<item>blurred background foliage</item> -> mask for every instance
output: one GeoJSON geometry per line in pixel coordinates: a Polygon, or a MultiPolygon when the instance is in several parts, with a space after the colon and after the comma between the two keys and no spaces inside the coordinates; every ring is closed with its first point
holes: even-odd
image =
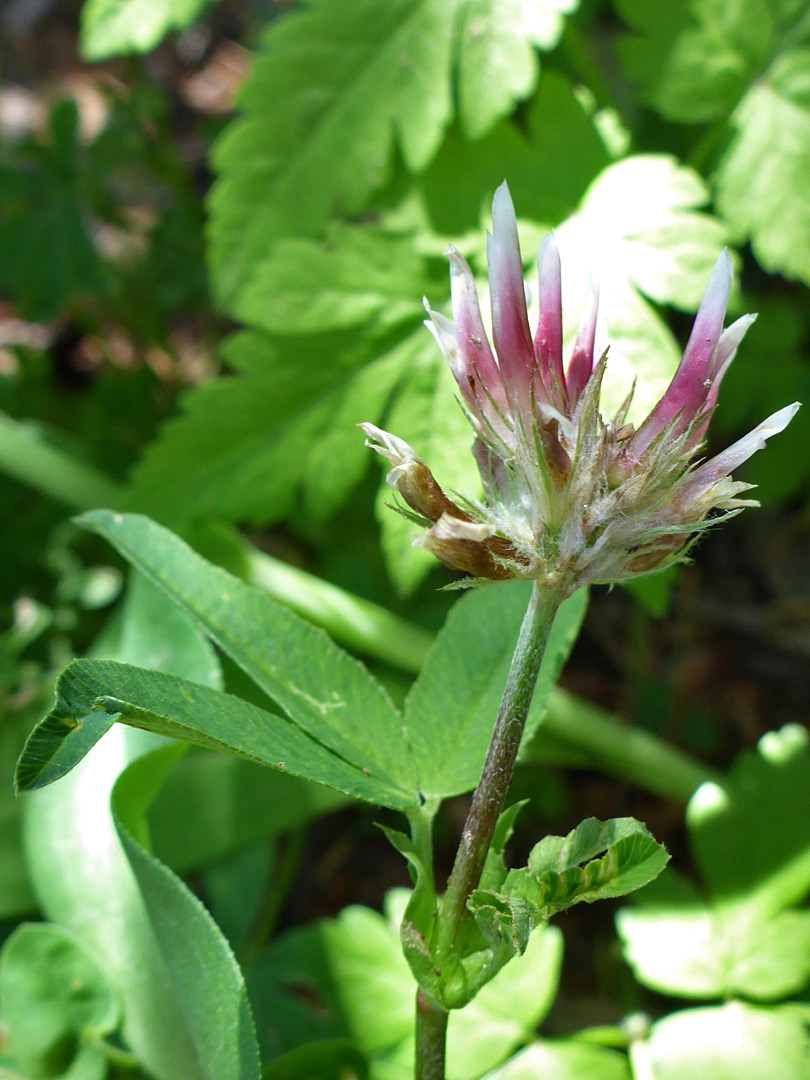
{"type": "MultiPolygon", "coordinates": [[[[74,851],[56,866],[57,825],[73,813],[104,818],[114,775],[144,748],[122,750],[100,788],[73,786],[29,814],[27,850],[9,781],[23,737],[47,707],[56,670],[85,652],[156,664],[201,680],[218,678],[192,629],[179,625],[103,546],[66,521],[71,511],[103,505],[146,513],[182,534],[210,557],[278,591],[276,559],[415,623],[408,647],[350,640],[401,699],[419,653],[450,607],[449,574],[411,545],[413,526],[387,509],[388,488],[354,424],[380,422],[409,441],[446,486],[476,485],[469,438],[444,361],[421,324],[423,295],[440,311],[449,299],[445,246],[459,246],[486,287],[484,235],[493,189],[506,177],[516,205],[528,275],[539,238],[554,227],[562,252],[567,336],[575,329],[589,270],[599,278],[611,337],[609,397],[622,397],[634,377],[641,413],[671,377],[717,252],[730,245],[739,275],[730,314],[760,313],[723,387],[710,438],[720,448],[790,400],[810,401],[810,12],[803,0],[676,0],[664,6],[637,0],[181,0],[5,0],[0,48],[0,507],[0,915],[9,933],[22,915],[47,914],[50,929],[11,938],[0,979],[29,978],[24,991],[54,1018],[47,1038],[18,1033],[15,1068],[25,1076],[103,1076],[140,1067],[159,1076],[207,1074],[182,1054],[164,1068],[164,1037],[132,1002],[123,1043],[110,989],[127,964],[105,968],[123,924],[101,928],[84,956],[78,894],[103,878],[74,851]],[[32,973],[54,963],[68,974],[44,996],[32,973]],[[90,991],[80,1008],[70,997],[75,968],[90,991]],[[72,893],[57,877],[73,859],[81,880],[72,893]]],[[[721,770],[769,729],[807,716],[810,591],[807,546],[809,412],[802,410],[788,432],[745,468],[764,505],[703,542],[687,569],[596,596],[564,682],[568,689],[721,770]]],[[[300,782],[294,790],[242,764],[194,750],[160,773],[150,817],[156,854],[191,882],[246,965],[265,1053],[292,1053],[305,1036],[333,1049],[272,1075],[360,1075],[375,1054],[396,1077],[408,1029],[357,1044],[352,1016],[334,1005],[335,987],[300,986],[302,957],[350,955],[358,935],[381,933],[380,955],[391,952],[381,917],[367,912],[275,944],[279,967],[263,951],[275,932],[362,901],[379,910],[386,887],[408,882],[363,812],[300,782]],[[298,1013],[292,1044],[266,1018],[292,985],[298,1013]],[[330,1022],[319,1026],[307,994],[333,1002],[330,1022]]],[[[637,814],[688,867],[681,805],[658,798],[666,784],[603,765],[569,746],[555,758],[586,771],[551,772],[551,746],[540,747],[517,779],[527,831],[566,831],[580,812],[637,814]]],[[[623,968],[608,924],[570,936],[571,972],[551,1034],[661,1006],[623,968]]],[[[553,998],[557,975],[549,945],[543,987],[485,1061],[490,1069],[528,1037],[553,998]]],[[[627,914],[620,925],[637,978],[665,994],[694,993],[694,980],[648,969],[640,942],[648,924],[627,914]]],[[[756,1006],[764,1040],[792,1046],[796,1031],[756,1006]]],[[[729,1031],[741,1019],[724,1005],[682,1023],[729,1031]]],[[[333,593],[317,595],[308,613],[340,636],[333,593]]],[[[572,1077],[596,1067],[586,1044],[560,1052],[572,1077]]],[[[143,906],[123,862],[104,889],[143,906]]],[[[438,837],[450,853],[464,803],[449,804],[438,837]]],[[[503,1077],[536,1075],[546,1049],[538,1044],[503,1077]]],[[[153,930],[144,930],[127,962],[155,965],[153,930]]],[[[624,1057],[597,1059],[605,1077],[627,1075],[624,1057]]],[[[770,1000],[805,984],[802,964],[770,1000]]],[[[705,1061],[666,1073],[661,1076],[707,1075],[705,1061]]],[[[245,693],[237,672],[224,664],[224,685],[245,693]]],[[[290,602],[306,607],[309,585],[302,577],[290,602]]],[[[677,1023],[648,1045],[677,1045],[677,1023]]],[[[471,1052],[457,1077],[480,1076],[471,1052]]],[[[706,997],[735,993],[714,981],[706,997]]]]}

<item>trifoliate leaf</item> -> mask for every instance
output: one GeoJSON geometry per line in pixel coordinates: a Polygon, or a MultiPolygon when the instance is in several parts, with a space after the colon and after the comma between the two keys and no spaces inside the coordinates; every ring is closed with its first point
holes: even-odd
{"type": "Polygon", "coordinates": [[[499,890],[478,889],[469,897],[468,906],[486,943],[486,949],[463,959],[470,986],[463,989],[474,992],[475,979],[487,978],[513,956],[523,952],[533,929],[544,921],[575,904],[623,895],[645,885],[659,875],[670,858],[665,849],[658,844],[642,824],[631,818],[613,819],[605,823],[589,817],[565,837],[547,836],[531,850],[527,867],[510,870],[499,890]]]}
{"type": "Polygon", "coordinates": [[[487,133],[497,119],[509,113],[515,102],[526,98],[536,86],[539,66],[535,48],[554,49],[562,32],[564,16],[577,6],[577,0],[468,0],[465,6],[459,45],[459,104],[462,128],[469,139],[476,139],[487,133]]]}
{"type": "Polygon", "coordinates": [[[96,61],[112,56],[149,51],[156,46],[168,31],[186,29],[212,0],[86,0],[81,15],[80,52],[85,60],[96,61]]]}

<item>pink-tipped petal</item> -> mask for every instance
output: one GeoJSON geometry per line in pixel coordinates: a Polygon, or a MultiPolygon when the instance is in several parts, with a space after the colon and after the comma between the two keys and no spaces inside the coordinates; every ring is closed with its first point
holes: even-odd
{"type": "Polygon", "coordinates": [[[757,451],[765,448],[767,439],[785,429],[796,414],[801,404],[796,402],[777,411],[730,447],[695,470],[686,482],[685,486],[693,491],[697,487],[710,485],[729,475],[757,451]]]}
{"type": "Polygon", "coordinates": [[[539,304],[540,312],[537,330],[534,341],[534,354],[537,359],[541,377],[548,401],[566,412],[568,397],[562,359],[562,313],[560,256],[554,235],[550,233],[541,242],[538,254],[539,284],[539,304]]]}
{"type": "Polygon", "coordinates": [[[491,349],[482,321],[475,283],[469,266],[461,254],[451,246],[446,253],[450,263],[451,295],[453,316],[458,350],[458,363],[451,367],[466,401],[474,408],[478,405],[486,412],[491,411],[493,405],[503,413],[506,406],[506,399],[500,372],[491,349]]]}
{"type": "Polygon", "coordinates": [[[708,390],[704,406],[705,418],[689,437],[689,446],[695,446],[703,440],[707,431],[712,411],[715,407],[721,382],[736,354],[737,349],[747,331],[756,319],[756,314],[749,314],[740,318],[724,331],[719,340],[713,374],[711,378],[711,386],[708,390]]]}
{"type": "Polygon", "coordinates": [[[589,275],[584,314],[568,367],[566,378],[571,409],[573,410],[591,375],[593,368],[594,349],[599,298],[599,288],[589,275]]]}
{"type": "Polygon", "coordinates": [[[493,234],[487,236],[487,257],[492,309],[493,337],[502,379],[510,399],[520,405],[521,411],[528,406],[532,379],[533,356],[527,315],[522,266],[514,208],[505,181],[495,192],[492,208],[493,234]]]}
{"type": "Polygon", "coordinates": [[[717,260],[699,308],[692,331],[680,364],[666,392],[634,436],[631,449],[633,456],[639,457],[662,431],[674,422],[677,434],[684,431],[705,403],[713,369],[715,353],[721,334],[731,286],[733,269],[730,256],[724,249],[717,260]]]}

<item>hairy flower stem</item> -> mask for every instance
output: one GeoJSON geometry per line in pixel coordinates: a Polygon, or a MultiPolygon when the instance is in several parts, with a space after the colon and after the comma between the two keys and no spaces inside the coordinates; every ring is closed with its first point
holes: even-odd
{"type": "Polygon", "coordinates": [[[416,1059],[415,1080],[445,1080],[445,1057],[448,1011],[420,988],[416,997],[416,1059]]]}
{"type": "Polygon", "coordinates": [[[562,599],[560,591],[536,581],[517,643],[500,708],[480,780],[475,791],[439,916],[437,953],[440,958],[450,953],[468,915],[467,900],[478,885],[493,835],[509,789],[524,727],[554,617],[562,599]]]}
{"type": "MultiPolygon", "coordinates": [[[[563,597],[559,589],[535,582],[530,602],[523,621],[487,756],[465,825],[446,893],[440,908],[437,941],[437,959],[451,954],[467,915],[467,900],[477,886],[510,785],[525,723],[554,617],[563,597]]],[[[416,1080],[444,1080],[445,1052],[448,1011],[420,989],[417,994],[416,1019],[416,1080]]]]}

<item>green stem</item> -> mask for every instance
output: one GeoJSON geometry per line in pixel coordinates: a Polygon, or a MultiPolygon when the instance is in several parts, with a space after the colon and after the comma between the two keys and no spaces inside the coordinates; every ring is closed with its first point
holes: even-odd
{"type": "Polygon", "coordinates": [[[473,798],[439,916],[437,940],[437,955],[441,965],[442,958],[451,954],[458,936],[468,916],[467,899],[478,885],[485,861],[512,779],[522,735],[554,616],[561,601],[560,591],[535,581],[530,602],[521,629],[489,748],[480,779],[473,798]]]}
{"type": "Polygon", "coordinates": [[[0,468],[10,476],[58,500],[80,509],[88,509],[100,506],[116,506],[120,497],[120,487],[106,475],[62,450],[49,444],[33,426],[20,423],[0,412],[0,468]]]}
{"type": "Polygon", "coordinates": [[[603,709],[559,688],[554,688],[550,695],[547,713],[536,736],[521,750],[520,763],[545,762],[550,759],[580,767],[595,769],[636,785],[654,794],[686,803],[702,783],[719,780],[718,773],[648,731],[620,722],[603,709]]]}
{"type": "Polygon", "coordinates": [[[444,1080],[445,1072],[446,1038],[448,1019],[447,1011],[420,988],[416,996],[416,1037],[415,1060],[415,1080],[444,1080]]]}

